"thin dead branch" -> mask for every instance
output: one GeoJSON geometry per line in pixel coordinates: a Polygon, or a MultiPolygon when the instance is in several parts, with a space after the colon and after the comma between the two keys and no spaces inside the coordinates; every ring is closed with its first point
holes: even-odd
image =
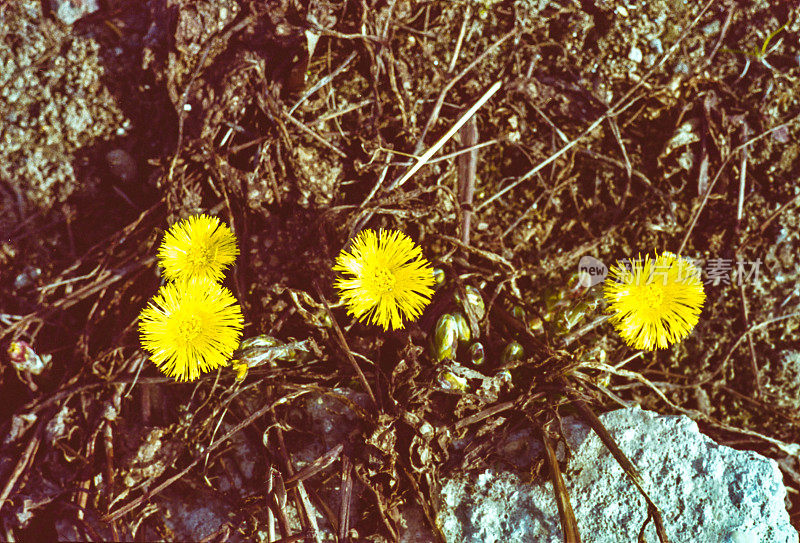
{"type": "Polygon", "coordinates": [[[544,428],[541,433],[542,442],[545,449],[545,457],[550,470],[551,480],[556,501],[563,534],[565,543],[580,543],[581,539],[576,520],[571,504],[568,491],[564,482],[552,442],[544,428]]]}
{"type": "Polygon", "coordinates": [[[380,407],[364,374],[354,357],[350,349],[339,325],[331,310],[329,305],[319,285],[315,282],[314,284],[318,294],[324,305],[333,325],[336,336],[340,344],[340,347],[344,352],[347,358],[354,370],[363,388],[370,398],[372,403],[378,410],[380,407]]]}
{"type": "MultiPolygon", "coordinates": [[[[478,156],[477,150],[473,149],[469,154],[458,156],[458,192],[462,214],[462,241],[465,245],[469,245],[471,220],[472,216],[472,205],[474,196],[476,179],[478,156]]],[[[474,118],[471,118],[460,131],[461,143],[469,147],[474,147],[478,141],[477,127],[474,118]]]]}
{"type": "Polygon", "coordinates": [[[661,543],[668,543],[669,541],[660,510],[651,499],[644,488],[644,482],[638,470],[621,450],[600,420],[588,407],[584,402],[567,387],[567,391],[574,405],[581,415],[582,419],[592,428],[615,459],[623,469],[646,501],[648,509],[648,520],[653,519],[656,531],[661,543]]]}

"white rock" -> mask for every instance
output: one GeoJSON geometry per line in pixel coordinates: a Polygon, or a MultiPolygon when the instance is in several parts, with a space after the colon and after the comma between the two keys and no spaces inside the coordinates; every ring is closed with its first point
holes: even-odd
{"type": "MultiPolygon", "coordinates": [[[[736,450],[716,443],[700,433],[695,422],[683,416],[661,416],[635,407],[608,413],[600,417],[622,450],[639,469],[649,495],[661,510],[671,542],[712,543],[748,541],[763,543],[798,543],[798,533],[791,527],[785,505],[786,491],[776,462],[753,452],[736,450]]],[[[440,524],[448,542],[559,542],[563,540],[551,483],[531,484],[514,473],[491,469],[475,476],[461,476],[445,482],[441,494],[440,524]]],[[[566,420],[565,433],[573,454],[563,474],[583,543],[628,543],[637,541],[639,532],[647,517],[645,502],[597,436],[580,421],[566,420]]],[[[644,531],[647,543],[659,541],[651,522],[644,531]]]]}

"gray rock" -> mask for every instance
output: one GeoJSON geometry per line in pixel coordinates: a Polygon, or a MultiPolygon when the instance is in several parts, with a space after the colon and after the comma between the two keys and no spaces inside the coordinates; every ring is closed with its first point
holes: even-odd
{"type": "MultiPolygon", "coordinates": [[[[671,542],[725,542],[796,543],[799,537],[790,524],[785,505],[786,492],[777,463],[754,452],[742,451],[719,445],[700,433],[695,422],[683,416],[661,416],[635,407],[607,413],[601,419],[623,451],[640,470],[648,495],[659,505],[671,542]]],[[[491,469],[474,476],[465,475],[447,481],[442,490],[440,520],[448,542],[559,542],[563,540],[551,483],[532,484],[512,472],[491,469]]],[[[647,516],[644,500],[596,435],[580,421],[568,420],[564,430],[572,452],[564,476],[583,542],[635,542],[647,516]]],[[[659,541],[651,522],[645,530],[645,542],[659,541]]]]}

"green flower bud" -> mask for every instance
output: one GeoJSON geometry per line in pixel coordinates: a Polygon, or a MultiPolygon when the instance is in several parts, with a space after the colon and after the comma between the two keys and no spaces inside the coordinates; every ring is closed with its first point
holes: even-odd
{"type": "Polygon", "coordinates": [[[435,328],[433,342],[433,357],[439,362],[448,359],[455,359],[459,336],[459,327],[455,317],[450,314],[444,314],[440,316],[435,328]]]}

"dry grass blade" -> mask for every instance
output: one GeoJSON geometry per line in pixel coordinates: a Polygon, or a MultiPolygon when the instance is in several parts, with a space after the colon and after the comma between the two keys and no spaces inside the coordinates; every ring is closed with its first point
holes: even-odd
{"type": "Polygon", "coordinates": [[[267,541],[270,543],[275,540],[275,515],[269,504],[272,500],[270,498],[273,492],[273,481],[276,471],[271,465],[267,472],[265,489],[266,493],[268,506],[266,511],[267,515],[267,541]]]}
{"type": "Polygon", "coordinates": [[[588,323],[574,332],[566,335],[563,340],[565,346],[567,346],[584,335],[601,325],[612,317],[609,315],[602,315],[588,323]]]}
{"type": "Polygon", "coordinates": [[[131,512],[144,503],[149,501],[154,496],[160,493],[168,487],[186,475],[195,466],[199,463],[199,459],[195,459],[181,471],[161,483],[151,490],[125,505],[109,513],[102,519],[106,522],[114,522],[126,514],[131,512]]]}
{"type": "Polygon", "coordinates": [[[312,505],[308,494],[302,482],[297,482],[297,492],[308,522],[308,530],[316,543],[322,543],[322,534],[317,523],[315,514],[316,510],[312,505]]]}
{"type": "MultiPolygon", "coordinates": [[[[281,473],[274,467],[270,467],[270,488],[267,489],[267,502],[270,510],[274,513],[277,518],[280,531],[283,539],[289,538],[289,522],[284,510],[286,506],[287,500],[286,490],[281,473]]],[[[275,535],[271,531],[271,537],[275,535]]]]}
{"type": "Polygon", "coordinates": [[[479,211],[529,179],[538,172],[553,162],[566,153],[573,147],[578,144],[581,140],[596,129],[609,115],[609,113],[601,116],[597,119],[579,135],[547,158],[532,168],[516,180],[486,199],[477,206],[475,211],[479,211]]]}
{"type": "MultiPolygon", "coordinates": [[[[622,136],[619,126],[615,119],[609,117],[609,124],[612,130],[612,132],[620,148],[624,162],[624,166],[628,181],[628,189],[630,186],[630,181],[633,169],[622,136]]],[[[627,190],[625,195],[627,197],[627,190]]]]}
{"type": "MultiPolygon", "coordinates": [[[[322,543],[321,534],[316,519],[315,510],[311,505],[310,500],[303,484],[301,481],[297,481],[296,487],[293,492],[296,509],[301,512],[300,518],[304,531],[310,534],[310,535],[316,543],[322,543]]],[[[294,476],[294,466],[285,444],[283,432],[280,428],[275,428],[277,447],[281,458],[284,464],[284,468],[290,476],[294,476]]]]}
{"type": "MultiPolygon", "coordinates": [[[[760,374],[758,366],[756,351],[752,334],[748,334],[747,338],[750,356],[750,364],[754,379],[755,389],[755,395],[757,399],[763,395],[760,379],[760,374]]],[[[750,325],[749,310],[745,294],[744,281],[739,281],[739,289],[743,322],[748,329],[750,325]]]]}
{"type": "Polygon", "coordinates": [[[289,114],[285,112],[282,112],[283,117],[299,128],[302,131],[338,155],[343,158],[347,158],[347,154],[329,142],[306,125],[289,114]]]}
{"type": "Polygon", "coordinates": [[[480,421],[498,414],[509,409],[514,406],[514,401],[506,401],[486,408],[474,414],[459,420],[453,425],[453,429],[457,430],[471,425],[480,421]]]}
{"type": "Polygon", "coordinates": [[[347,67],[357,55],[354,51],[332,72],[319,80],[319,81],[306,91],[303,94],[287,112],[288,116],[291,116],[298,107],[310,96],[329,83],[347,68],[347,67]]]}
{"type": "Polygon", "coordinates": [[[474,105],[467,110],[445,134],[423,154],[411,168],[401,177],[390,185],[387,190],[392,190],[403,185],[409,179],[451,138],[458,132],[461,128],[501,87],[501,81],[496,81],[478,100],[474,105]]]}
{"type": "Polygon", "coordinates": [[[669,539],[667,535],[662,516],[660,511],[644,489],[643,480],[638,470],[622,451],[600,420],[585,403],[567,388],[572,404],[577,408],[583,419],[599,437],[645,499],[648,507],[648,521],[651,517],[655,525],[656,532],[661,543],[668,543],[669,539]]]}
{"type": "Polygon", "coordinates": [[[0,493],[0,510],[2,508],[18,480],[32,460],[35,455],[41,441],[40,430],[37,430],[30,440],[25,450],[16,465],[8,480],[0,493]]]}
{"type": "Polygon", "coordinates": [[[459,239],[444,234],[432,233],[432,235],[440,239],[446,240],[468,252],[473,253],[495,263],[504,265],[512,271],[516,271],[514,265],[507,259],[490,251],[480,249],[465,244],[459,239]]]}
{"type": "Polygon", "coordinates": [[[454,85],[462,78],[480,63],[494,50],[505,41],[513,36],[517,33],[517,29],[512,29],[496,41],[467,66],[462,70],[452,79],[447,84],[440,93],[435,104],[432,112],[424,128],[416,146],[414,154],[418,154],[423,148],[425,137],[438,118],[439,112],[444,103],[445,96],[454,85]]]}
{"type": "Polygon", "coordinates": [[[304,468],[285,481],[286,487],[290,487],[311,477],[330,466],[339,456],[342,452],[344,447],[342,444],[339,444],[304,468]]]}
{"type": "MultiPolygon", "coordinates": [[[[406,182],[440,150],[477,112],[502,86],[502,81],[496,81],[477,101],[474,105],[467,110],[451,127],[448,131],[421,156],[418,157],[416,163],[403,175],[391,183],[385,190],[389,192],[401,186],[406,182]]],[[[357,232],[370,220],[374,212],[370,210],[364,213],[357,221],[354,228],[357,232]]],[[[372,198],[382,183],[380,180],[373,188],[369,194],[362,202],[360,207],[364,207],[372,198]]],[[[380,174],[382,178],[386,170],[384,168],[384,173],[380,174]]],[[[507,36],[514,34],[510,33],[507,36]]]]}
{"type": "Polygon", "coordinates": [[[352,475],[352,463],[348,455],[342,456],[342,469],[341,498],[339,516],[339,529],[338,536],[340,542],[346,542],[350,540],[349,535],[349,526],[353,484],[352,475]]]}
{"type": "Polygon", "coordinates": [[[580,543],[580,537],[575,516],[572,508],[567,489],[566,489],[555,452],[551,440],[547,434],[546,430],[542,430],[542,441],[544,445],[546,454],[546,458],[550,471],[551,479],[555,496],[565,543],[580,543]]]}

